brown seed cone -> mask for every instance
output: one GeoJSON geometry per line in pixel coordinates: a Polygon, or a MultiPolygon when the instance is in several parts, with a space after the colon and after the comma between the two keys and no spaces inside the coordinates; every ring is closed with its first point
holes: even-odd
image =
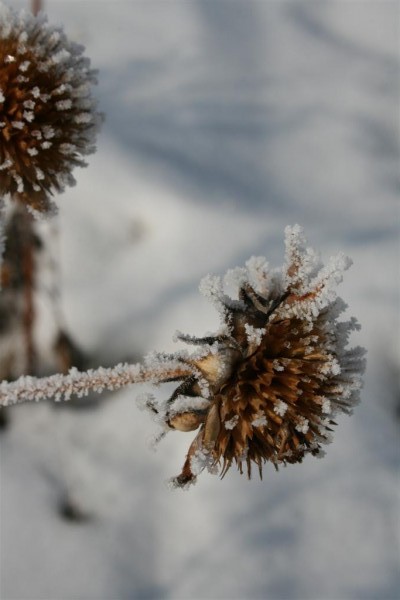
{"type": "Polygon", "coordinates": [[[27,14],[19,15],[1,7],[0,20],[0,196],[8,194],[16,198],[36,211],[47,212],[51,205],[50,196],[75,182],[70,172],[76,166],[85,166],[82,155],[92,152],[94,135],[99,122],[99,115],[94,112],[94,103],[90,95],[90,83],[95,83],[94,72],[89,69],[88,60],[82,57],[82,47],[70,43],[62,31],[48,25],[44,17],[35,17],[27,14]]]}
{"type": "Polygon", "coordinates": [[[314,351],[303,341],[313,335],[318,348],[323,347],[322,339],[324,335],[315,322],[312,332],[304,331],[304,321],[285,319],[271,323],[260,345],[254,354],[242,362],[215,398],[222,426],[213,449],[215,461],[223,461],[222,475],[226,473],[234,459],[242,473],[242,464],[246,462],[249,478],[251,474],[251,462],[256,463],[261,475],[263,462],[270,461],[276,464],[301,462],[306,452],[318,453],[321,436],[322,398],[329,393],[329,385],[325,385],[326,378],[321,374],[321,366],[333,358],[314,351]],[[225,426],[232,423],[232,428],[225,426]]]}

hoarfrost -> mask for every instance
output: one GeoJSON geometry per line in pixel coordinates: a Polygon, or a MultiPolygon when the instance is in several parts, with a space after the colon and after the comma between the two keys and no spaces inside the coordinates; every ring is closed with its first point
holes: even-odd
{"type": "Polygon", "coordinates": [[[206,468],[210,474],[216,474],[218,469],[212,456],[211,452],[209,452],[203,448],[198,448],[195,452],[191,459],[191,468],[192,472],[195,477],[201,473],[206,468]]]}
{"type": "Polygon", "coordinates": [[[22,177],[16,173],[12,173],[13,178],[17,184],[17,189],[18,193],[22,193],[24,190],[24,185],[22,177]]]}
{"type": "Polygon", "coordinates": [[[248,270],[244,267],[236,267],[228,270],[224,277],[224,284],[227,286],[231,286],[235,288],[239,289],[248,282],[248,270]]]}
{"type": "Polygon", "coordinates": [[[81,113],[77,115],[76,115],[74,119],[77,124],[88,123],[89,123],[92,121],[93,117],[91,113],[85,112],[87,113],[81,113]]]}
{"type": "Polygon", "coordinates": [[[221,278],[217,276],[208,275],[203,277],[200,283],[199,288],[200,293],[205,297],[215,303],[215,302],[219,303],[224,294],[223,293],[223,288],[221,278]]]}
{"type": "Polygon", "coordinates": [[[274,359],[272,363],[273,369],[278,372],[282,372],[284,370],[284,366],[279,359],[274,359]]]}
{"type": "Polygon", "coordinates": [[[49,125],[44,125],[42,128],[43,135],[46,140],[53,139],[51,138],[55,137],[56,133],[53,127],[49,125]]]}
{"type": "Polygon", "coordinates": [[[245,330],[247,338],[248,344],[251,346],[259,346],[266,332],[266,328],[256,328],[246,323],[245,326],[245,330]]]}
{"type": "Polygon", "coordinates": [[[209,407],[209,400],[202,397],[197,397],[179,396],[173,403],[170,407],[169,412],[171,416],[179,414],[186,412],[201,412],[205,410],[209,407]]]}
{"type": "Polygon", "coordinates": [[[279,402],[274,406],[274,412],[279,416],[284,416],[288,409],[288,405],[285,402],[281,401],[277,401],[279,402]]]}
{"type": "Polygon", "coordinates": [[[72,105],[72,100],[70,99],[63,99],[65,100],[60,100],[56,102],[55,107],[56,105],[57,110],[61,111],[63,110],[67,110],[71,109],[72,105]]]}
{"type": "Polygon", "coordinates": [[[239,420],[239,416],[237,415],[236,415],[230,419],[224,422],[224,425],[225,429],[229,430],[233,430],[237,424],[239,420]]]}
{"type": "Polygon", "coordinates": [[[12,121],[11,124],[15,129],[23,129],[24,125],[23,121],[22,121],[16,120],[18,121],[12,121]]]}
{"type": "Polygon", "coordinates": [[[23,62],[19,65],[19,70],[23,72],[26,72],[28,69],[31,63],[28,60],[23,62]]]}
{"type": "Polygon", "coordinates": [[[250,284],[257,292],[266,294],[269,284],[270,277],[269,270],[269,264],[264,257],[258,256],[253,256],[245,262],[247,272],[248,280],[250,284]]]}
{"type": "Polygon", "coordinates": [[[309,422],[306,418],[302,417],[301,417],[298,423],[296,424],[295,429],[301,433],[305,434],[308,432],[309,428],[309,422]]]}
{"type": "Polygon", "coordinates": [[[8,169],[8,168],[12,166],[13,163],[12,162],[10,159],[6,159],[1,165],[0,163],[0,170],[8,169]]]}
{"type": "Polygon", "coordinates": [[[325,398],[323,398],[322,401],[322,412],[326,414],[330,414],[332,411],[331,401],[329,399],[325,398]]]}
{"type": "Polygon", "coordinates": [[[155,399],[154,395],[150,393],[145,393],[137,395],[136,399],[136,403],[139,410],[144,411],[152,410],[151,406],[152,407],[154,403],[155,399]]]}
{"type": "Polygon", "coordinates": [[[251,423],[253,427],[263,427],[267,425],[267,418],[266,418],[264,413],[261,413],[257,414],[255,419],[251,423]]]}
{"type": "Polygon", "coordinates": [[[197,482],[197,478],[195,477],[188,481],[184,484],[180,483],[177,477],[173,477],[165,482],[167,488],[171,491],[177,490],[178,489],[184,491],[189,491],[193,485],[197,482]]]}
{"type": "Polygon", "coordinates": [[[23,117],[26,121],[31,122],[34,120],[34,113],[31,111],[26,110],[23,114],[23,117]]]}

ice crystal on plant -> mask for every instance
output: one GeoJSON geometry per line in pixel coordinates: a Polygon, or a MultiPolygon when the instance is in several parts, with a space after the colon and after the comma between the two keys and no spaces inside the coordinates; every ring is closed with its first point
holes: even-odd
{"type": "Polygon", "coordinates": [[[260,413],[256,415],[256,417],[252,422],[252,426],[255,427],[263,427],[267,425],[267,420],[264,413],[260,412],[260,413]]]}
{"type": "Polygon", "coordinates": [[[233,419],[227,420],[224,423],[225,428],[231,430],[236,426],[239,420],[239,416],[237,415],[231,418],[233,419]]]}
{"type": "Polygon", "coordinates": [[[288,405],[284,402],[280,400],[277,402],[276,402],[274,408],[273,406],[273,410],[278,416],[283,417],[285,414],[288,408],[288,405]]]}

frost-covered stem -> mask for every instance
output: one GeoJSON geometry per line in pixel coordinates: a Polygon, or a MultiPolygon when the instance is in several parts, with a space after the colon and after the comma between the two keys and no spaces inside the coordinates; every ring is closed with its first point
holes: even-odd
{"type": "Polygon", "coordinates": [[[100,393],[105,390],[115,390],[128,385],[148,382],[155,383],[160,383],[172,380],[180,380],[193,373],[188,366],[175,361],[165,362],[155,366],[147,366],[140,363],[134,364],[120,364],[110,368],[99,367],[98,369],[81,372],[72,367],[67,375],[58,374],[47,377],[39,378],[28,376],[22,376],[18,380],[11,382],[4,381],[0,383],[0,406],[6,406],[31,401],[39,401],[47,399],[53,399],[57,401],[70,399],[73,394],[79,397],[87,396],[91,390],[100,393]]]}

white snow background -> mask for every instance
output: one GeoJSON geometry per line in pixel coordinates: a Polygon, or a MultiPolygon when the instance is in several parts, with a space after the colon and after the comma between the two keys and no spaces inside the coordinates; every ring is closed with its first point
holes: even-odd
{"type": "MultiPolygon", "coordinates": [[[[326,259],[340,249],[355,260],[339,292],[363,326],[353,342],[368,347],[368,363],[362,402],[352,417],[342,416],[324,460],[309,459],[276,472],[268,464],[262,481],[248,481],[232,468],[224,479],[204,473],[190,492],[168,491],[164,481],[179,472],[193,434],[171,433],[154,454],[147,443],[157,428],[146,413],[139,412],[134,398],[148,387],[132,388],[107,396],[95,410],[55,410],[50,403],[12,408],[10,429],[1,434],[1,600],[140,600],[144,599],[393,600],[399,597],[399,420],[394,397],[398,369],[399,157],[399,3],[390,1],[272,2],[260,0],[203,0],[81,1],[47,0],[48,19],[64,25],[69,37],[85,45],[99,76],[97,96],[106,120],[89,167],[76,173],[78,185],[58,198],[63,308],[70,331],[83,347],[108,365],[153,350],[176,350],[172,338],[176,329],[200,336],[218,327],[217,313],[196,290],[201,277],[208,273],[222,274],[253,255],[264,255],[277,267],[282,261],[284,225],[301,223],[310,242],[326,259]],[[79,524],[62,519],[57,508],[66,494],[90,516],[79,524]]],[[[44,349],[52,336],[51,316],[44,297],[39,307],[43,315],[38,333],[44,349]]],[[[156,393],[168,395],[171,390],[160,388],[156,393]]]]}

